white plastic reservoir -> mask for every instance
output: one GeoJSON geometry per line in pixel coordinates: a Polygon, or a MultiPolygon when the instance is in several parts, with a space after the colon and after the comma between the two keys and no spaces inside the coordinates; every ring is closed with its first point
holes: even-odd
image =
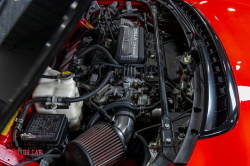
{"type": "MultiPolygon", "coordinates": [[[[75,82],[72,77],[72,74],[69,72],[65,72],[61,74],[62,75],[56,79],[46,79],[44,78],[40,79],[39,84],[34,91],[32,96],[33,98],[42,97],[54,97],[52,96],[61,97],[69,97],[67,98],[79,97],[79,92],[75,82]]],[[[54,109],[45,109],[43,104],[41,103],[36,103],[35,105],[37,112],[37,113],[48,114],[65,114],[68,119],[69,123],[69,130],[74,131],[78,130],[80,126],[80,122],[82,118],[82,113],[81,109],[84,101],[80,101],[82,102],[71,103],[69,107],[69,109],[60,109],[56,108],[58,107],[65,104],[59,103],[53,103],[56,105],[54,109]]],[[[45,75],[59,75],[60,73],[57,71],[50,68],[47,68],[47,69],[44,74],[45,75]]],[[[46,105],[51,105],[52,103],[47,101],[46,105]]]]}

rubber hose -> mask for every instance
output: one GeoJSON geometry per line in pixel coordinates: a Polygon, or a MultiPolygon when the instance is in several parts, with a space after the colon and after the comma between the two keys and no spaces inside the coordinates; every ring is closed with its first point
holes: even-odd
{"type": "Polygon", "coordinates": [[[78,58],[81,59],[79,58],[84,58],[89,52],[98,50],[99,51],[101,52],[106,56],[110,63],[118,65],[120,64],[115,60],[113,58],[111,54],[104,48],[98,45],[93,45],[88,47],[87,48],[78,54],[77,55],[78,58]]]}
{"type": "Polygon", "coordinates": [[[17,139],[16,140],[17,129],[14,129],[13,134],[13,138],[12,139],[16,148],[16,149],[20,149],[17,139]]]}
{"type": "Polygon", "coordinates": [[[191,104],[193,104],[193,102],[189,97],[188,98],[182,90],[181,93],[185,99],[185,100],[191,104]]]}
{"type": "Polygon", "coordinates": [[[52,79],[57,79],[57,76],[52,76],[46,75],[42,75],[41,78],[52,79]]]}
{"type": "Polygon", "coordinates": [[[58,97],[58,102],[65,103],[72,103],[82,101],[92,97],[98,93],[108,82],[113,75],[112,71],[110,71],[104,79],[102,83],[94,90],[89,93],[79,97],[71,98],[61,98],[59,99],[58,97]]]}
{"type": "Polygon", "coordinates": [[[89,91],[91,91],[91,89],[89,85],[83,83],[79,83],[78,88],[84,88],[88,90],[89,91]]]}
{"type": "Polygon", "coordinates": [[[102,118],[101,114],[98,113],[100,112],[96,112],[89,122],[86,128],[87,129],[89,129],[91,127],[102,118]]]}
{"type": "Polygon", "coordinates": [[[26,117],[28,111],[31,105],[36,104],[34,103],[45,102],[49,102],[53,99],[50,97],[38,97],[40,98],[35,98],[30,100],[24,107],[22,112],[18,119],[20,120],[20,119],[24,120],[26,117]]]}

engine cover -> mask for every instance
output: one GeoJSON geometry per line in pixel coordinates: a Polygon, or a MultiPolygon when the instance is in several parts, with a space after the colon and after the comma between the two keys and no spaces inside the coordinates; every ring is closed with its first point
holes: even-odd
{"type": "Polygon", "coordinates": [[[144,31],[143,27],[136,26],[138,27],[121,26],[119,30],[118,39],[117,49],[115,58],[117,62],[121,64],[130,63],[144,63],[145,60],[144,55],[144,31]]]}

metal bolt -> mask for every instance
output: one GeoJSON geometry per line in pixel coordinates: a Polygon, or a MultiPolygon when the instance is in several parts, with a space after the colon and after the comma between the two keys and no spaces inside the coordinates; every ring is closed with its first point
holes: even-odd
{"type": "Polygon", "coordinates": [[[112,41],[111,39],[107,39],[107,44],[110,45],[111,45],[112,41]]]}
{"type": "Polygon", "coordinates": [[[185,134],[184,133],[180,133],[178,136],[179,141],[180,140],[183,140],[185,138],[185,134]]]}
{"type": "Polygon", "coordinates": [[[170,128],[170,125],[169,124],[165,124],[165,128],[168,129],[170,128]]]}
{"type": "Polygon", "coordinates": [[[184,56],[184,62],[187,63],[192,63],[191,57],[192,56],[187,54],[185,58],[184,56]]]}
{"type": "Polygon", "coordinates": [[[169,143],[167,144],[171,143],[171,138],[166,138],[166,143],[169,143]]]}
{"type": "Polygon", "coordinates": [[[56,109],[57,107],[57,105],[56,104],[52,104],[51,107],[51,109],[56,109]]]}

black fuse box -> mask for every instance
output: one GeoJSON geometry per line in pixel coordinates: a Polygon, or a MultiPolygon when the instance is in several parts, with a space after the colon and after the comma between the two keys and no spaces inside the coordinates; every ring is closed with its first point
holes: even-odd
{"type": "Polygon", "coordinates": [[[42,149],[44,150],[52,148],[59,147],[63,145],[67,137],[68,120],[65,114],[34,114],[28,123],[23,133],[20,135],[21,137],[22,144],[21,144],[23,148],[34,149],[42,149]]]}

